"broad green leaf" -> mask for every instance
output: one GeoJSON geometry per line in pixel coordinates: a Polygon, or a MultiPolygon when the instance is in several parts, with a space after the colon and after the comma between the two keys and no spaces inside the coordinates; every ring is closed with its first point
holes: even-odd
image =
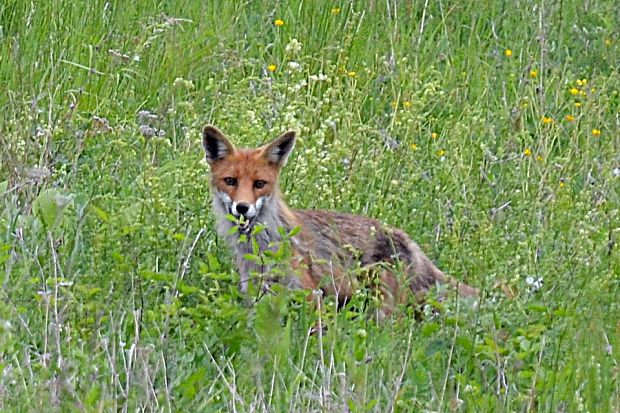
{"type": "Polygon", "coordinates": [[[70,205],[73,201],[73,195],[64,195],[55,189],[49,189],[40,193],[33,203],[33,214],[44,224],[45,228],[49,230],[53,229],[62,218],[63,213],[66,207],[70,205]]]}

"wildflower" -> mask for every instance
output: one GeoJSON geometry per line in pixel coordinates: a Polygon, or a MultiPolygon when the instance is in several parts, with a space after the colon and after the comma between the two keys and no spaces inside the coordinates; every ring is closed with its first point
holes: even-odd
{"type": "Polygon", "coordinates": [[[331,9],[331,14],[336,15],[340,13],[341,9],[338,7],[336,7],[331,9]]]}
{"type": "Polygon", "coordinates": [[[562,188],[565,186],[565,179],[563,178],[561,179],[560,180],[559,187],[562,188]]]}
{"type": "Polygon", "coordinates": [[[392,101],[390,105],[391,105],[392,108],[396,108],[397,104],[397,103],[396,101],[392,101]]]}
{"type": "Polygon", "coordinates": [[[541,155],[537,155],[536,160],[539,161],[543,161],[543,157],[541,155]]]}
{"type": "Polygon", "coordinates": [[[139,129],[142,135],[147,138],[151,138],[157,135],[158,134],[158,130],[154,128],[147,125],[140,125],[139,129]]]}
{"type": "Polygon", "coordinates": [[[524,151],[524,155],[528,157],[531,156],[532,152],[533,151],[529,148],[526,148],[524,151]]]}
{"type": "Polygon", "coordinates": [[[530,288],[531,291],[534,292],[538,290],[542,287],[543,282],[543,278],[542,277],[536,278],[529,276],[526,279],[526,283],[530,288]]]}
{"type": "Polygon", "coordinates": [[[294,38],[286,45],[285,49],[287,53],[298,53],[301,51],[302,47],[302,43],[300,42],[295,38],[294,38]]]}
{"type": "Polygon", "coordinates": [[[268,64],[267,70],[271,72],[275,72],[277,68],[278,67],[274,64],[270,64],[269,66],[268,64]]]}
{"type": "Polygon", "coordinates": [[[317,74],[319,75],[311,75],[309,76],[309,80],[314,81],[327,81],[328,79],[328,77],[322,73],[317,74]]]}
{"type": "Polygon", "coordinates": [[[292,61],[288,64],[289,69],[293,70],[294,71],[298,71],[301,69],[301,65],[298,62],[292,61]]]}
{"type": "Polygon", "coordinates": [[[191,90],[193,90],[195,86],[194,85],[192,81],[183,79],[179,77],[175,79],[173,83],[173,87],[180,88],[185,88],[191,90]]]}
{"type": "Polygon", "coordinates": [[[576,84],[579,86],[583,86],[587,85],[588,80],[584,78],[585,79],[578,79],[576,80],[576,84]]]}
{"type": "Polygon", "coordinates": [[[274,21],[274,25],[277,27],[280,27],[284,25],[285,24],[283,20],[279,19],[277,19],[274,21]]]}
{"type": "Polygon", "coordinates": [[[574,87],[570,89],[570,93],[573,95],[575,95],[579,94],[579,90],[576,88],[574,87]]]}
{"type": "Polygon", "coordinates": [[[431,132],[431,137],[432,139],[436,139],[438,138],[438,134],[434,132],[432,134],[431,132]]]}
{"type": "Polygon", "coordinates": [[[620,167],[616,167],[613,169],[613,173],[614,177],[620,177],[620,167]]]}
{"type": "Polygon", "coordinates": [[[357,75],[355,71],[349,71],[347,72],[347,76],[348,76],[352,78],[356,77],[356,75],[357,75]]]}
{"type": "Polygon", "coordinates": [[[437,156],[442,157],[446,154],[446,151],[442,149],[441,149],[437,151],[437,156]]]}
{"type": "Polygon", "coordinates": [[[530,70],[530,77],[534,79],[537,78],[538,74],[536,70],[530,70]]]}
{"type": "Polygon", "coordinates": [[[575,117],[569,114],[565,116],[565,120],[569,122],[570,122],[574,121],[575,117]]]}
{"type": "Polygon", "coordinates": [[[507,57],[511,57],[513,53],[511,49],[506,49],[504,52],[505,56],[507,57]]]}
{"type": "Polygon", "coordinates": [[[419,149],[418,147],[415,143],[411,143],[413,144],[410,144],[410,148],[414,151],[418,150],[419,149]]]}
{"type": "Polygon", "coordinates": [[[594,128],[591,132],[592,132],[592,135],[597,137],[601,135],[601,130],[599,129],[594,128]]]}
{"type": "Polygon", "coordinates": [[[575,108],[576,106],[577,108],[581,107],[582,104],[579,102],[575,102],[574,106],[575,104],[575,108]]]}
{"type": "Polygon", "coordinates": [[[543,124],[549,124],[553,123],[553,118],[551,117],[544,116],[542,119],[543,124]]]}
{"type": "Polygon", "coordinates": [[[158,116],[151,112],[147,110],[142,110],[138,112],[138,121],[140,125],[147,125],[154,121],[158,120],[158,116]]]}
{"type": "Polygon", "coordinates": [[[608,38],[606,39],[605,40],[605,45],[607,46],[611,46],[612,44],[612,40],[608,38]]]}
{"type": "Polygon", "coordinates": [[[403,106],[406,108],[410,108],[412,106],[412,102],[407,100],[408,101],[404,101],[403,104],[403,106]]]}

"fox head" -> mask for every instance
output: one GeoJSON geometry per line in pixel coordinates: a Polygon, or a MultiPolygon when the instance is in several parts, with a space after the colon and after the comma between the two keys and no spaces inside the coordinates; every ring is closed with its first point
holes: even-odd
{"type": "Polygon", "coordinates": [[[202,144],[206,155],[206,159],[211,169],[211,183],[213,190],[214,201],[216,208],[234,216],[238,223],[239,230],[243,233],[249,233],[252,229],[264,206],[270,202],[277,190],[279,174],[295,144],[295,132],[290,130],[268,144],[255,149],[236,149],[229,139],[216,127],[209,125],[203,128],[202,144]]]}

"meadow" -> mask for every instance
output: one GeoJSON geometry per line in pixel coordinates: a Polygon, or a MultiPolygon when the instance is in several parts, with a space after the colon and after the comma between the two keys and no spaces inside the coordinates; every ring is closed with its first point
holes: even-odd
{"type": "Polygon", "coordinates": [[[0,411],[407,412],[620,412],[620,41],[618,4],[614,0],[506,1],[251,1],[4,0],[0,5],[0,337],[0,411]],[[308,335],[319,314],[305,304],[304,293],[277,290],[248,308],[237,288],[238,278],[228,246],[215,233],[209,190],[209,173],[200,144],[201,126],[214,123],[241,146],[256,146],[291,128],[298,132],[298,143],[282,175],[281,188],[290,207],[331,209],[373,216],[407,231],[442,270],[482,290],[478,304],[430,298],[421,320],[405,307],[393,319],[377,322],[364,308],[369,296],[364,290],[341,312],[327,299],[323,315],[330,326],[324,334],[308,335]]]}

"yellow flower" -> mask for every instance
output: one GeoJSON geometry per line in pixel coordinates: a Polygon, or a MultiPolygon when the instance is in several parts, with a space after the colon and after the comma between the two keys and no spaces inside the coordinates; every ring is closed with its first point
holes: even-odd
{"type": "Polygon", "coordinates": [[[569,114],[565,116],[565,120],[569,122],[570,122],[574,121],[575,117],[569,114]]]}
{"type": "Polygon", "coordinates": [[[579,94],[579,90],[576,88],[574,87],[570,89],[570,93],[573,95],[575,95],[579,94]]]}
{"type": "Polygon", "coordinates": [[[432,139],[436,139],[438,138],[438,134],[434,132],[432,134],[431,132],[431,137],[432,139]]]}
{"type": "Polygon", "coordinates": [[[601,130],[599,129],[594,128],[591,132],[593,133],[591,134],[597,137],[601,135],[601,130]]]}
{"type": "Polygon", "coordinates": [[[396,108],[397,104],[397,103],[396,101],[392,101],[390,105],[391,105],[392,108],[396,108]]]}
{"type": "Polygon", "coordinates": [[[588,80],[584,78],[585,79],[578,79],[576,80],[576,84],[579,86],[585,86],[587,84],[588,80]]]}
{"type": "Polygon", "coordinates": [[[538,74],[536,70],[530,70],[530,77],[534,79],[535,78],[537,78],[538,74]]]}
{"type": "Polygon", "coordinates": [[[533,151],[529,148],[526,148],[524,151],[524,155],[527,156],[531,156],[532,152],[533,151]]]}
{"type": "Polygon", "coordinates": [[[612,45],[612,40],[608,38],[606,39],[605,40],[605,45],[610,46],[612,45]]]}
{"type": "Polygon", "coordinates": [[[565,181],[562,177],[562,179],[560,179],[560,183],[559,184],[560,188],[563,188],[565,185],[565,181]]]}
{"type": "Polygon", "coordinates": [[[412,102],[407,100],[408,101],[404,101],[403,104],[403,106],[406,108],[410,108],[412,106],[412,102]]]}
{"type": "Polygon", "coordinates": [[[437,156],[442,157],[446,154],[446,151],[442,149],[437,151],[437,156]]]}
{"type": "Polygon", "coordinates": [[[542,161],[543,159],[544,158],[540,155],[537,155],[536,159],[538,160],[536,161],[542,161]]]}
{"type": "Polygon", "coordinates": [[[415,151],[419,149],[417,145],[415,143],[411,143],[413,144],[410,144],[410,148],[415,151]]]}
{"type": "Polygon", "coordinates": [[[348,76],[352,78],[357,76],[355,75],[357,75],[355,71],[348,71],[347,73],[347,77],[348,76]]]}
{"type": "Polygon", "coordinates": [[[553,119],[554,118],[545,116],[542,118],[542,122],[545,124],[549,124],[553,123],[553,119]]]}
{"type": "Polygon", "coordinates": [[[342,10],[338,7],[336,7],[331,9],[331,14],[335,15],[340,13],[340,10],[342,10]]]}
{"type": "Polygon", "coordinates": [[[581,107],[582,104],[579,102],[575,102],[574,106],[575,104],[575,108],[576,106],[577,108],[581,107]]]}
{"type": "Polygon", "coordinates": [[[511,49],[506,49],[504,52],[505,56],[510,57],[511,57],[513,53],[511,49]]]}
{"type": "Polygon", "coordinates": [[[277,27],[280,27],[284,25],[285,24],[283,20],[279,19],[277,19],[274,21],[274,25],[277,27]]]}
{"type": "Polygon", "coordinates": [[[268,64],[267,70],[271,72],[275,72],[277,68],[278,67],[274,64],[270,64],[269,66],[268,64]]]}

